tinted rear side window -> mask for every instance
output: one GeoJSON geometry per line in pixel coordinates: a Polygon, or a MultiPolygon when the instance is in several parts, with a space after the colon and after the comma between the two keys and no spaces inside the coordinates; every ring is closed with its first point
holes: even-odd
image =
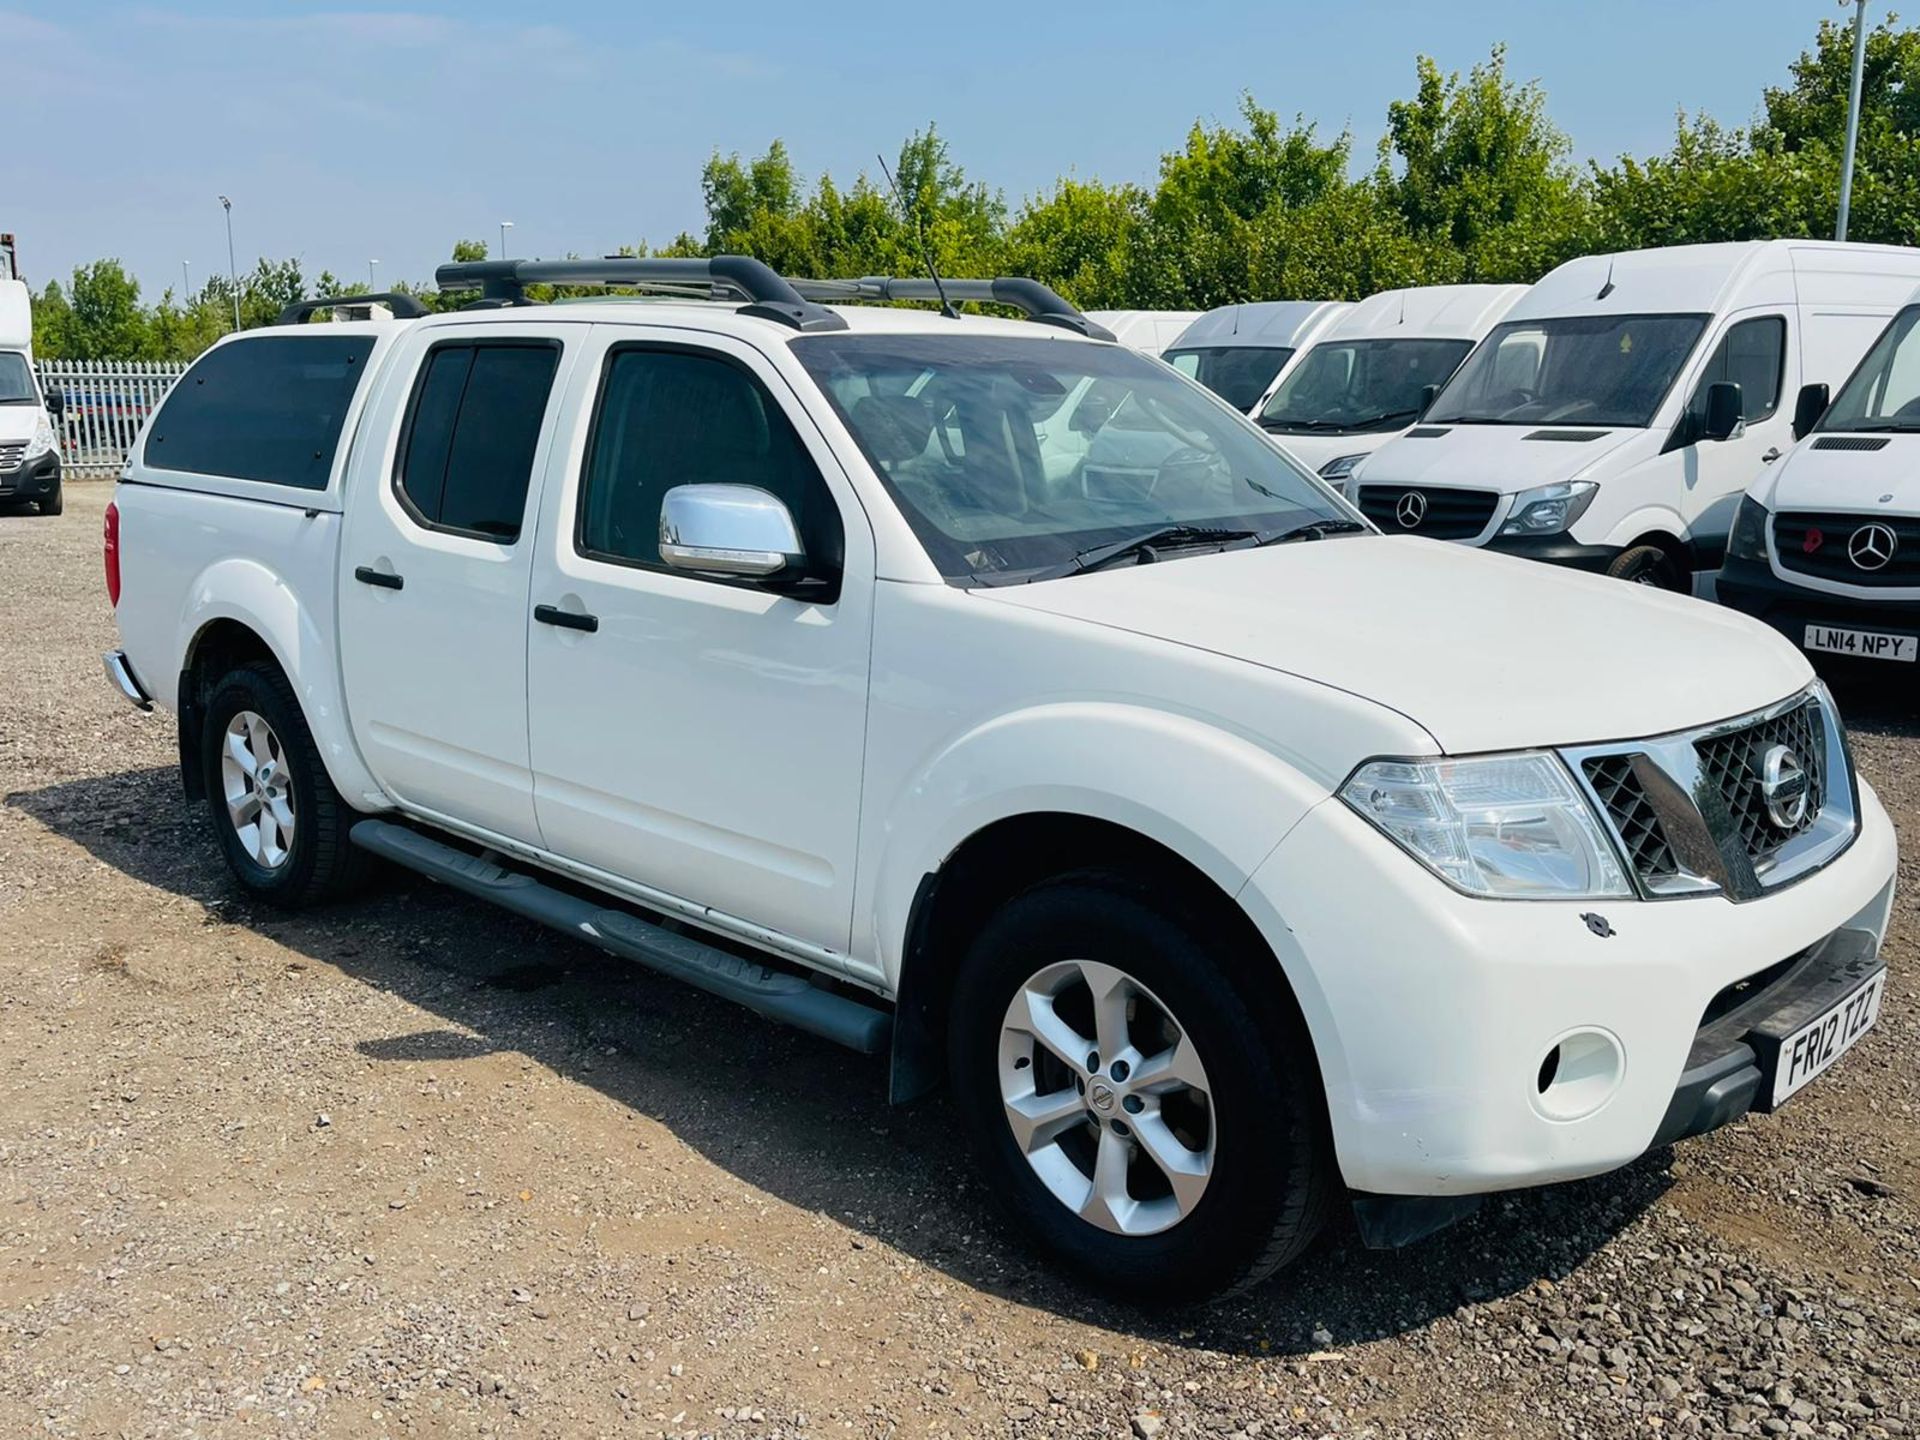
{"type": "Polygon", "coordinates": [[[519,535],[536,451],[559,351],[551,342],[449,344],[433,350],[416,391],[396,483],[414,517],[428,526],[510,543],[519,535]]]}
{"type": "Polygon", "coordinates": [[[258,481],[309,490],[326,488],[345,416],[365,372],[375,339],[369,335],[302,337],[272,336],[239,340],[208,351],[173,388],[154,419],[143,449],[145,464],[155,468],[258,481]]]}

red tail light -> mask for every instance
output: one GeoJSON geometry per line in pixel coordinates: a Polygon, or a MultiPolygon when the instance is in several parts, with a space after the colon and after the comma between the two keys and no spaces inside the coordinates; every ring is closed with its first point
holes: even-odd
{"type": "Polygon", "coordinates": [[[121,578],[119,548],[119,513],[116,504],[110,502],[105,511],[103,542],[105,579],[110,602],[117,609],[121,591],[121,578]]]}

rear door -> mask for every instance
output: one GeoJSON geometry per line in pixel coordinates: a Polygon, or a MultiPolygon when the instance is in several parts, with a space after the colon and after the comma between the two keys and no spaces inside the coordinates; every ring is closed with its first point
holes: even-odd
{"type": "Polygon", "coordinates": [[[343,540],[339,593],[341,646],[350,716],[363,756],[386,791],[409,808],[531,844],[541,843],[533,806],[526,714],[526,642],[539,477],[547,465],[565,375],[585,326],[533,322],[434,328],[417,339],[425,352],[415,364],[399,358],[356,453],[343,540]]]}
{"type": "Polygon", "coordinates": [[[844,475],[787,381],[755,348],[729,337],[638,327],[599,327],[573,378],[571,462],[550,479],[531,599],[536,619],[528,638],[528,706],[539,823],[550,849],[576,862],[823,950],[848,947],[866,715],[874,573],[872,533],[844,475]],[[707,482],[759,486],[790,508],[821,588],[803,599],[776,594],[749,581],[711,578],[667,568],[658,555],[661,500],[673,485],[707,482]]]}

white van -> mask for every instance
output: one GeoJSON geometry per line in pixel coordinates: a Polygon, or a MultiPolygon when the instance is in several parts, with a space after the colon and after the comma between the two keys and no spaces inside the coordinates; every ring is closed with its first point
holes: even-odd
{"type": "Polygon", "coordinates": [[[1523,285],[1452,285],[1382,291],[1352,306],[1292,363],[1256,418],[1289,452],[1338,488],[1342,488],[1355,465],[1412,422],[1480,340],[1528,290],[1523,285]]]}
{"type": "Polygon", "coordinates": [[[1796,431],[1810,434],[1752,485],[1736,516],[1717,590],[1722,602],[1768,622],[1812,655],[1912,664],[1920,657],[1920,291],[1896,315],[1823,415],[1824,387],[1809,387],[1796,414],[1796,431]]]}
{"type": "Polygon", "coordinates": [[[61,460],[57,433],[48,406],[57,414],[63,407],[63,398],[56,393],[42,397],[32,364],[30,296],[25,281],[0,277],[0,505],[33,500],[42,515],[58,515],[62,508],[61,460]]]}
{"type": "Polygon", "coordinates": [[[1352,307],[1346,302],[1279,301],[1230,305],[1207,311],[1192,322],[1162,356],[1179,371],[1207,386],[1242,411],[1254,415],[1267,402],[1292,359],[1325,332],[1329,325],[1352,307]]]}
{"type": "Polygon", "coordinates": [[[1086,312],[1086,317],[1110,331],[1118,342],[1146,354],[1160,356],[1202,312],[1175,310],[1094,310],[1086,312]]]}
{"type": "Polygon", "coordinates": [[[1385,445],[1356,469],[1352,483],[1359,506],[1386,530],[1463,541],[1681,591],[1720,564],[1733,514],[1748,485],[1792,443],[1793,396],[1801,384],[1839,384],[1920,280],[1920,249],[1784,240],[1679,247],[1588,257],[1566,263],[1540,280],[1455,373],[1417,425],[1385,445]]]}

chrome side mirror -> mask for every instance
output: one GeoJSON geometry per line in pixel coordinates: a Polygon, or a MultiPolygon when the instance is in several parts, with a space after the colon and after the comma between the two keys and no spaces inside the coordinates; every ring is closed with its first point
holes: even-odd
{"type": "Polygon", "coordinates": [[[766,490],[747,485],[703,483],[673,487],[664,496],[659,525],[659,553],[664,564],[677,570],[712,575],[754,578],[771,576],[800,566],[806,557],[793,517],[785,504],[766,490]]]}

